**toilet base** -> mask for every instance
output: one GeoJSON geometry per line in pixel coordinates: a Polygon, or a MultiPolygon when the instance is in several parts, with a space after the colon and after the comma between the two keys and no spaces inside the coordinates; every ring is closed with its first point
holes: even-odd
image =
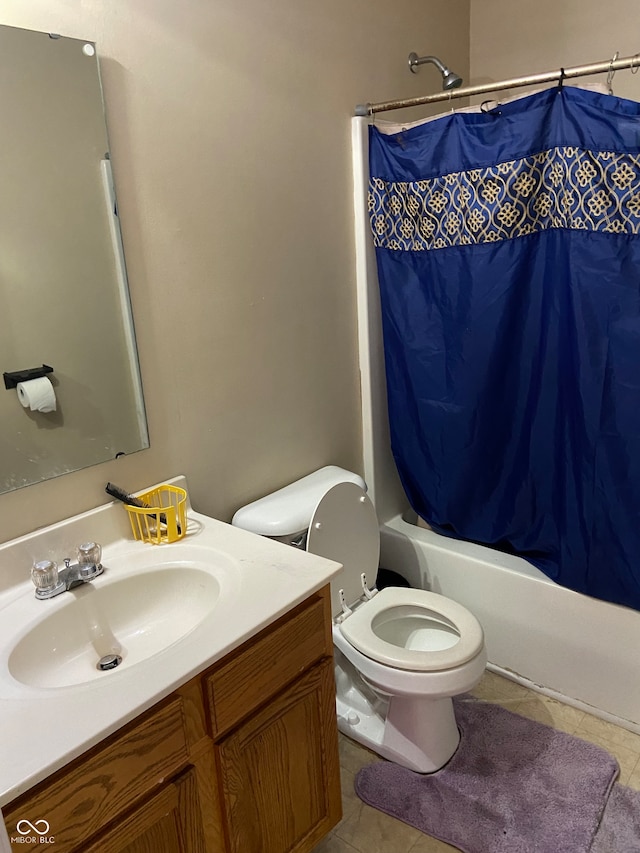
{"type": "Polygon", "coordinates": [[[448,697],[429,698],[424,696],[386,696],[369,686],[339,650],[335,648],[337,697],[336,704],[339,731],[391,761],[420,773],[432,773],[442,768],[456,751],[460,738],[455,718],[452,699],[448,697]]]}
{"type": "Polygon", "coordinates": [[[456,724],[452,700],[448,698],[425,701],[424,696],[417,700],[405,697],[393,697],[390,702],[380,703],[387,706],[387,714],[381,713],[382,708],[365,710],[361,707],[356,708],[337,697],[336,703],[339,731],[390,761],[420,773],[429,774],[441,769],[452,757],[460,741],[460,735],[456,724]]]}

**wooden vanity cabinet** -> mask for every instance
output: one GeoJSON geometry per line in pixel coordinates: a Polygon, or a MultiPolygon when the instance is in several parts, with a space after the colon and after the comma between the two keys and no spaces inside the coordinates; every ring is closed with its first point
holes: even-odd
{"type": "Polygon", "coordinates": [[[16,836],[19,820],[48,821],[55,853],[309,853],[340,819],[341,809],[329,593],[326,587],[131,723],[3,809],[10,838],[16,836]]]}
{"type": "Polygon", "coordinates": [[[84,853],[188,853],[192,851],[205,851],[207,848],[199,805],[195,768],[189,768],[172,782],[162,786],[159,791],[139,807],[128,814],[113,828],[99,834],[95,841],[82,849],[84,853]]]}
{"type": "MultiPolygon", "coordinates": [[[[217,758],[229,834],[228,853],[245,853],[249,851],[308,851],[327,834],[340,814],[339,787],[331,785],[334,772],[331,766],[335,756],[328,754],[328,746],[323,718],[326,712],[326,692],[335,688],[332,664],[327,661],[316,666],[217,745],[217,758]]],[[[332,712],[335,719],[335,699],[332,695],[332,712]]],[[[336,755],[334,771],[338,772],[336,755]]]]}

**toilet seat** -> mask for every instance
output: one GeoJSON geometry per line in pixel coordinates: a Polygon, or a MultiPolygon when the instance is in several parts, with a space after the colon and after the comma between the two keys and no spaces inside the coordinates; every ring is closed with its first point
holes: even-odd
{"type": "Polygon", "coordinates": [[[340,620],[340,632],[353,647],[371,659],[395,668],[415,672],[435,672],[458,667],[479,655],[484,645],[484,636],[479,621],[465,607],[443,596],[423,590],[389,587],[370,595],[377,577],[380,541],[377,516],[373,505],[362,489],[354,482],[341,482],[329,489],[320,499],[313,514],[307,537],[307,551],[343,564],[342,571],[331,584],[333,618],[340,620]],[[363,573],[367,592],[363,587],[363,573]]]}
{"type": "Polygon", "coordinates": [[[332,617],[336,619],[343,611],[342,599],[338,593],[342,590],[345,604],[349,607],[356,604],[364,595],[361,575],[365,573],[365,581],[368,589],[375,587],[377,575],[380,545],[379,525],[375,509],[363,489],[353,482],[339,482],[323,494],[316,506],[308,529],[306,551],[342,564],[343,569],[331,583],[332,617]]]}
{"type": "Polygon", "coordinates": [[[357,607],[339,626],[342,634],[351,645],[367,657],[396,668],[418,672],[433,672],[451,669],[462,665],[480,654],[484,646],[484,637],[482,627],[474,615],[461,605],[438,594],[422,590],[389,587],[382,590],[373,598],[357,607]],[[400,634],[410,634],[408,642],[418,646],[413,648],[383,638],[384,626],[395,620],[400,634]],[[420,648],[420,631],[425,629],[432,639],[435,630],[438,643],[437,631],[441,628],[446,648],[420,648]]]}

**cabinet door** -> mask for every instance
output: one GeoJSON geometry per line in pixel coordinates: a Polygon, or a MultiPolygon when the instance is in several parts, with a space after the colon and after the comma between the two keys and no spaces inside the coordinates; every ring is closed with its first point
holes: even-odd
{"type": "Polygon", "coordinates": [[[326,659],[289,687],[237,730],[217,745],[217,750],[231,853],[304,853],[311,850],[340,819],[341,810],[333,661],[326,659]]]}
{"type": "Polygon", "coordinates": [[[177,776],[189,763],[189,745],[185,728],[186,715],[182,697],[175,694],[98,746],[4,808],[5,819],[10,836],[16,835],[17,822],[21,819],[44,819],[50,824],[50,833],[55,839],[55,852],[62,853],[85,849],[88,840],[105,827],[115,825],[124,819],[132,805],[154,794],[165,780],[177,776]]]}
{"type": "Polygon", "coordinates": [[[177,779],[163,787],[157,794],[126,817],[120,820],[115,828],[102,834],[92,845],[83,848],[83,853],[206,853],[194,770],[190,768],[177,779]]]}

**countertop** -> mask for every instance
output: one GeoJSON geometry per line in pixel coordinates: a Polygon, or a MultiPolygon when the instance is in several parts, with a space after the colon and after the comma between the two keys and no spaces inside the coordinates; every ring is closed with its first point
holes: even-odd
{"type": "MultiPolygon", "coordinates": [[[[36,601],[29,575],[30,564],[21,566],[18,576],[14,560],[29,553],[42,559],[58,547],[49,543],[84,529],[101,527],[105,518],[98,519],[95,510],[62,523],[62,535],[57,525],[0,547],[0,808],[126,724],[328,583],[341,568],[339,564],[253,534],[190,510],[186,538],[174,544],[156,546],[133,541],[117,515],[116,536],[103,547],[105,574],[93,581],[97,587],[129,560],[143,563],[155,560],[179,562],[195,553],[214,562],[218,554],[228,582],[211,615],[187,636],[157,655],[134,665],[109,671],[87,684],[48,689],[26,686],[15,681],[8,668],[7,629],[13,612],[36,613],[57,601],[36,601]],[[74,524],[80,518],[85,526],[74,524]]],[[[120,506],[108,505],[102,509],[127,517],[120,506]]],[[[106,530],[113,521],[113,515],[107,519],[106,530]]]]}

